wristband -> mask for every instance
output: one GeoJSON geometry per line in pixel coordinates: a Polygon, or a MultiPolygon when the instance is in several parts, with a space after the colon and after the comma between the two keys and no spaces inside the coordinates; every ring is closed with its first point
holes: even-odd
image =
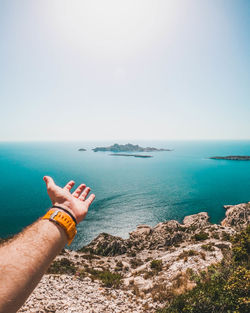
{"type": "Polygon", "coordinates": [[[65,212],[70,215],[70,216],[73,220],[75,223],[76,225],[77,223],[77,222],[75,218],[71,212],[64,208],[60,206],[53,205],[52,208],[53,210],[53,208],[57,208],[64,211],[65,212]]]}
{"type": "Polygon", "coordinates": [[[76,224],[74,220],[72,218],[70,213],[68,212],[57,210],[53,208],[52,208],[41,218],[43,219],[47,219],[55,223],[63,228],[66,233],[68,240],[68,244],[69,246],[72,242],[77,232],[76,228],[76,224]]]}

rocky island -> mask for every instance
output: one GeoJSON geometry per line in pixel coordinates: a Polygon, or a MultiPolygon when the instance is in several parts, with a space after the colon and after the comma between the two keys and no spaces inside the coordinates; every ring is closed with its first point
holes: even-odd
{"type": "Polygon", "coordinates": [[[110,156],[122,156],[129,157],[144,158],[149,158],[153,157],[150,155],[146,155],[134,154],[116,153],[112,153],[114,154],[110,154],[110,156]]]}
{"type": "MultiPolygon", "coordinates": [[[[136,230],[132,231],[128,239],[113,236],[103,232],[89,244],[78,251],[64,250],[54,261],[46,274],[19,312],[48,312],[65,313],[69,312],[104,313],[149,313],[153,312],[170,313],[184,312],[178,308],[174,310],[170,305],[174,305],[176,297],[181,294],[190,295],[188,299],[188,306],[199,304],[199,310],[185,310],[185,312],[226,312],[220,309],[225,307],[228,298],[230,308],[227,312],[249,312],[247,308],[249,301],[248,295],[249,287],[249,281],[246,263],[249,257],[250,211],[250,202],[236,205],[225,206],[226,212],[226,218],[219,224],[211,224],[207,213],[203,212],[185,217],[182,223],[172,220],[160,223],[154,227],[146,225],[139,225],[136,230]],[[210,285],[200,290],[202,283],[196,283],[203,278],[210,285]],[[221,307],[216,307],[221,300],[221,307]],[[212,276],[208,279],[209,272],[212,276]],[[222,290],[220,297],[217,295],[222,290]],[[239,310],[235,310],[236,305],[239,310]]],[[[181,298],[179,305],[183,302],[185,298],[181,298]]]]}
{"type": "Polygon", "coordinates": [[[210,159],[221,160],[226,160],[241,161],[250,161],[250,156],[223,156],[225,157],[221,156],[216,156],[214,157],[210,157],[210,159]]]}
{"type": "Polygon", "coordinates": [[[116,144],[110,146],[104,147],[97,147],[93,149],[91,149],[95,152],[101,151],[104,152],[108,151],[109,152],[147,152],[166,151],[173,151],[170,149],[159,149],[152,147],[148,147],[144,148],[138,145],[134,145],[129,143],[124,145],[116,144]]]}
{"type": "Polygon", "coordinates": [[[81,149],[78,149],[78,151],[87,151],[87,150],[83,148],[79,148],[81,149]]]}

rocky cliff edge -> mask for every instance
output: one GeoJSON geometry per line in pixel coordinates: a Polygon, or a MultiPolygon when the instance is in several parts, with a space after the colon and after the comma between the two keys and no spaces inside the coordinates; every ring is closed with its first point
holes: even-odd
{"type": "Polygon", "coordinates": [[[77,251],[64,250],[62,254],[58,256],[36,289],[19,312],[111,312],[124,312],[128,313],[153,312],[165,304],[168,294],[173,293],[177,294],[194,287],[195,283],[191,277],[205,270],[212,264],[220,262],[225,254],[231,249],[230,237],[246,227],[250,222],[250,202],[241,204],[225,206],[226,216],[220,224],[211,224],[207,213],[203,212],[185,217],[182,224],[174,220],[164,222],[152,227],[145,225],[139,225],[135,231],[131,232],[129,238],[125,239],[104,233],[101,234],[88,245],[77,251]]]}

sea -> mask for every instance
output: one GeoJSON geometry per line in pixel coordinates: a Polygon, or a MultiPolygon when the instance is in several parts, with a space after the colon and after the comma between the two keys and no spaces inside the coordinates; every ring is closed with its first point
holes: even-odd
{"type": "Polygon", "coordinates": [[[181,222],[186,215],[194,214],[204,211],[208,212],[211,223],[218,223],[225,217],[225,210],[223,205],[234,204],[250,201],[250,161],[212,160],[211,156],[244,155],[250,155],[250,141],[135,141],[130,143],[160,148],[173,149],[173,151],[142,153],[152,155],[152,158],[142,158],[115,156],[111,156],[109,152],[93,152],[92,148],[99,146],[107,146],[115,142],[0,142],[0,237],[4,238],[16,234],[44,214],[51,204],[46,191],[43,175],[51,175],[59,186],[63,186],[72,178],[77,184],[86,183],[96,195],[96,199],[90,209],[86,218],[78,227],[78,233],[70,249],[77,249],[87,244],[100,233],[104,232],[125,238],[140,224],[146,224],[153,226],[160,222],[173,219],[181,222]],[[85,152],[77,150],[85,147],[85,152]]]}

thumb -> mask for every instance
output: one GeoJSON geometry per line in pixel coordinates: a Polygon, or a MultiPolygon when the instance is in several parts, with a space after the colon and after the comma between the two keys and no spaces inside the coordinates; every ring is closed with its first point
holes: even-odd
{"type": "Polygon", "coordinates": [[[54,189],[55,185],[56,186],[53,179],[49,176],[44,176],[43,179],[45,181],[48,191],[50,188],[50,190],[54,189]]]}

